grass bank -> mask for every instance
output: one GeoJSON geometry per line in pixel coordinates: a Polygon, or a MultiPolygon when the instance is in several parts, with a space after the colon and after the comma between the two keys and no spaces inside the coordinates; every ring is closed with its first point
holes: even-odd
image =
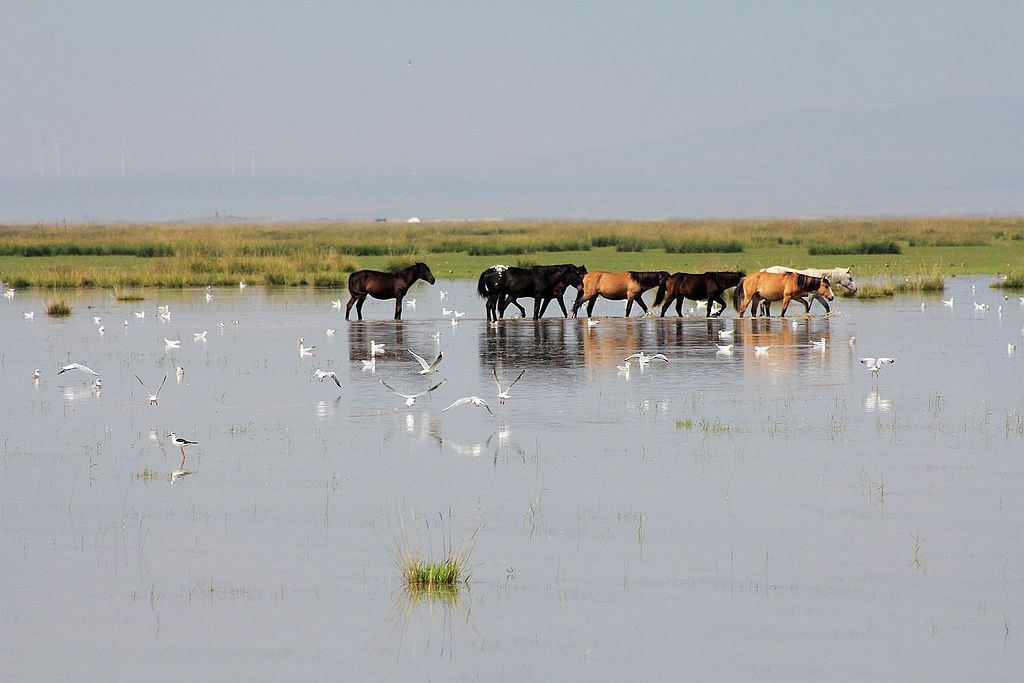
{"type": "Polygon", "coordinates": [[[727,269],[753,270],[778,264],[806,267],[853,266],[859,276],[894,277],[935,271],[936,275],[1018,273],[1024,263],[1024,218],[956,218],[685,221],[505,222],[255,224],[251,225],[107,224],[0,226],[0,278],[16,287],[170,287],[235,285],[242,278],[253,284],[343,287],[348,273],[360,268],[384,268],[416,258],[427,262],[439,278],[470,278],[494,263],[521,265],[570,262],[587,265],[588,269],[696,271],[727,269]]]}

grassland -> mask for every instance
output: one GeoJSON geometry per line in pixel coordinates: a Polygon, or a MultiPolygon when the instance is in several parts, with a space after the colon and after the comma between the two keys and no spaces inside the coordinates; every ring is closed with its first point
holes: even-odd
{"type": "Polygon", "coordinates": [[[0,278],[15,287],[174,287],[235,285],[242,278],[252,284],[342,287],[349,273],[360,268],[386,269],[414,260],[427,261],[438,278],[473,278],[491,264],[582,263],[590,269],[694,271],[721,269],[753,270],[775,264],[814,267],[853,266],[857,275],[889,277],[1009,273],[1009,284],[1020,282],[1024,264],[1024,217],[963,218],[577,222],[477,222],[398,224],[354,223],[221,225],[148,224],[0,226],[0,278]]]}

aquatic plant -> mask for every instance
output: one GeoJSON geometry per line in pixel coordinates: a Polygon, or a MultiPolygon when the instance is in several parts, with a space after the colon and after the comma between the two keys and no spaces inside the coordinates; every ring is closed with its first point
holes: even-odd
{"type": "Polygon", "coordinates": [[[450,536],[446,538],[442,535],[441,558],[428,557],[412,546],[401,512],[399,511],[401,538],[395,545],[395,559],[407,587],[416,590],[457,587],[468,582],[471,573],[468,564],[477,536],[482,529],[483,525],[477,527],[466,542],[456,548],[450,536]]]}
{"type": "Polygon", "coordinates": [[[64,298],[59,298],[47,303],[46,310],[48,315],[56,317],[65,317],[71,315],[73,309],[64,298]]]}

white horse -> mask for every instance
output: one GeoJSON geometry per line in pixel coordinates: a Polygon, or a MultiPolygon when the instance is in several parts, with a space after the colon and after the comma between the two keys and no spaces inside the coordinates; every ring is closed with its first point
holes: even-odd
{"type": "MultiPolygon", "coordinates": [[[[795,272],[800,274],[818,278],[827,278],[832,285],[840,285],[852,293],[856,293],[857,286],[850,271],[852,267],[844,268],[820,269],[811,268],[805,269],[798,269],[780,266],[773,266],[769,268],[762,269],[762,272],[777,273],[795,272]]],[[[809,303],[803,295],[793,298],[805,305],[805,311],[809,312],[814,299],[818,301],[825,307],[826,312],[830,312],[830,306],[825,298],[817,294],[812,294],[812,299],[809,303]]],[[[771,306],[769,302],[765,302],[765,307],[771,306]]]]}

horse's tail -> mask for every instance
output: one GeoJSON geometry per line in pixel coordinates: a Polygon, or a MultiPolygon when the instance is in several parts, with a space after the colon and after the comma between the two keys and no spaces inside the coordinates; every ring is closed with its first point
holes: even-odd
{"type": "Polygon", "coordinates": [[[655,299],[651,306],[652,310],[657,307],[661,305],[665,297],[666,292],[667,288],[667,284],[668,278],[662,279],[658,287],[655,299]]]}
{"type": "Polygon", "coordinates": [[[478,280],[477,289],[478,295],[484,298],[488,297],[490,293],[486,279],[487,274],[491,271],[485,269],[481,274],[478,280]]]}
{"type": "Polygon", "coordinates": [[[741,277],[736,286],[733,293],[733,301],[734,309],[738,312],[740,309],[743,301],[744,283],[745,277],[741,277]]]}

